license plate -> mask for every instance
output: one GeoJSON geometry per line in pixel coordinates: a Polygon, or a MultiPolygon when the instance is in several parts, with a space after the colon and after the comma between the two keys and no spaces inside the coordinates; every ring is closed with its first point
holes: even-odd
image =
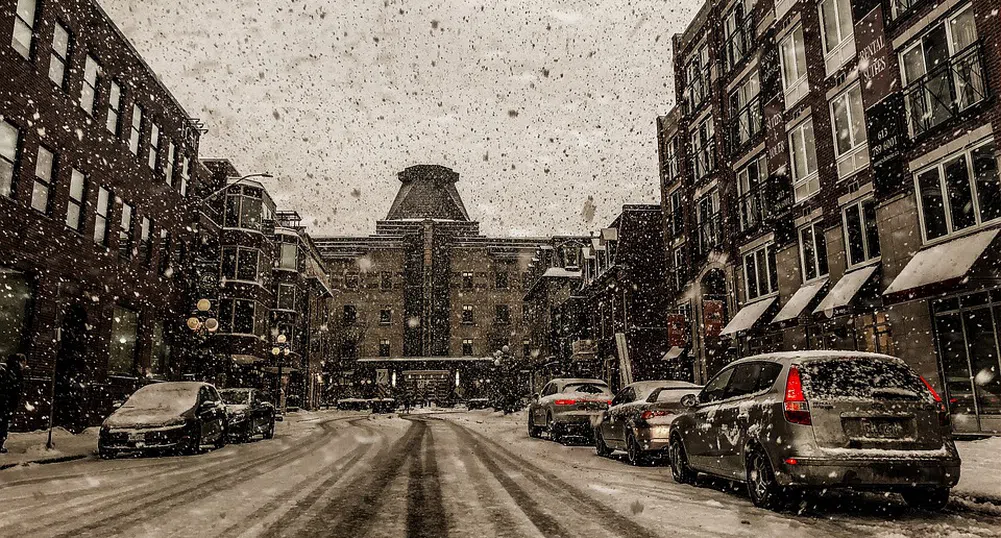
{"type": "Polygon", "coordinates": [[[905,431],[903,422],[895,420],[869,420],[863,419],[861,422],[861,428],[863,437],[870,438],[899,438],[904,436],[905,431]]]}
{"type": "Polygon", "coordinates": [[[145,442],[143,441],[136,441],[134,444],[135,448],[140,449],[145,447],[145,442]]]}
{"type": "Polygon", "coordinates": [[[130,433],[129,436],[129,441],[137,442],[146,440],[145,439],[145,433],[130,433]]]}

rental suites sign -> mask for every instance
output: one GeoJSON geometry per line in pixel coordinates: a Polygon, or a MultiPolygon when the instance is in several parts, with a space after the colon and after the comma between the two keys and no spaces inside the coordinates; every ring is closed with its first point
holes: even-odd
{"type": "Polygon", "coordinates": [[[886,38],[882,7],[878,1],[864,0],[854,5],[856,22],[854,30],[858,54],[858,67],[873,177],[875,190],[879,195],[893,192],[906,182],[903,152],[908,141],[904,107],[904,99],[899,84],[899,71],[898,62],[892,46],[886,38]]]}

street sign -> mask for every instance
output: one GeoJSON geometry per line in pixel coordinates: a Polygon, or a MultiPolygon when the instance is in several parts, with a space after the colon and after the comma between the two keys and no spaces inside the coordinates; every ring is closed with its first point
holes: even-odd
{"type": "Polygon", "coordinates": [[[389,369],[376,369],[376,384],[382,386],[389,385],[390,381],[389,369]]]}

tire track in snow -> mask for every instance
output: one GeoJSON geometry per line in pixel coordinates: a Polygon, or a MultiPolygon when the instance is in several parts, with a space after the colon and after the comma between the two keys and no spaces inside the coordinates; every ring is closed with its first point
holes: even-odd
{"type": "Polygon", "coordinates": [[[442,498],[438,467],[435,452],[433,433],[424,421],[418,421],[426,425],[420,436],[426,441],[423,457],[418,452],[412,456],[409,477],[407,501],[407,538],[436,538],[448,535],[448,524],[442,498]]]}

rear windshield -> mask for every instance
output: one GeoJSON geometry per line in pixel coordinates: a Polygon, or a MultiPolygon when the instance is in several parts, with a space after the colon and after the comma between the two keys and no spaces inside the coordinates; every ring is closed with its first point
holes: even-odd
{"type": "Polygon", "coordinates": [[[823,399],[888,399],[917,400],[930,398],[930,394],[917,374],[906,365],[893,361],[868,358],[844,358],[818,361],[812,361],[800,366],[804,388],[808,396],[823,399]]]}
{"type": "Polygon", "coordinates": [[[249,403],[249,399],[250,391],[225,391],[225,390],[220,393],[223,400],[226,404],[236,405],[247,404],[249,403]]]}
{"type": "Polygon", "coordinates": [[[574,392],[586,394],[597,394],[608,393],[609,391],[608,387],[604,385],[590,384],[569,384],[564,387],[563,392],[574,392]]]}

